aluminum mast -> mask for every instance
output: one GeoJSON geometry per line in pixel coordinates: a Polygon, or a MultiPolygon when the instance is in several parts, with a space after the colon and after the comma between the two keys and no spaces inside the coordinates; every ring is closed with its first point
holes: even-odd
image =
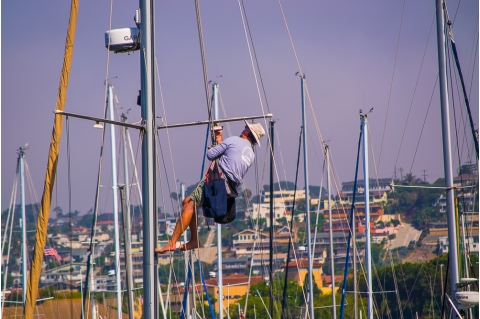
{"type": "Polygon", "coordinates": [[[308,311],[310,319],[314,318],[313,286],[312,273],[311,238],[310,212],[309,193],[308,173],[307,142],[306,124],[305,103],[305,86],[304,82],[305,76],[301,74],[301,96],[302,106],[303,144],[304,166],[305,192],[306,218],[306,232],[307,242],[308,264],[308,272],[309,302],[308,311]]]}
{"type": "Polygon", "coordinates": [[[143,285],[144,291],[143,318],[158,318],[157,277],[157,259],[154,253],[157,240],[157,209],[155,195],[155,180],[156,176],[155,163],[155,74],[153,66],[154,60],[154,2],[153,0],[140,0],[140,17],[138,23],[140,26],[140,57],[141,79],[141,114],[144,126],[144,134],[142,134],[142,180],[143,214],[143,285]]]}
{"type": "MultiPolygon", "coordinates": [[[[438,56],[439,74],[440,96],[442,127],[444,162],[444,166],[446,193],[447,220],[448,224],[449,258],[451,296],[455,296],[456,289],[456,285],[459,281],[458,259],[455,215],[454,202],[452,163],[450,132],[449,105],[448,99],[446,65],[445,50],[446,46],[444,30],[444,12],[443,14],[444,5],[442,0],[436,0],[436,10],[437,42],[438,56]]],[[[455,298],[454,300],[455,305],[457,305],[455,298]]]]}
{"type": "Polygon", "coordinates": [[[333,319],[336,319],[336,309],[335,286],[334,260],[333,239],[332,218],[331,199],[331,195],[330,172],[330,149],[328,145],[325,148],[325,154],[327,162],[327,181],[328,199],[329,221],[329,231],[330,251],[331,261],[330,259],[331,271],[332,293],[332,309],[333,319]]]}

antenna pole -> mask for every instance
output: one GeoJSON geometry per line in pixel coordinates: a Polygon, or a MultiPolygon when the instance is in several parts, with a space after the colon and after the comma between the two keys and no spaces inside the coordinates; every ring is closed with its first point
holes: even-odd
{"type": "MultiPolygon", "coordinates": [[[[119,233],[118,206],[118,192],[117,178],[116,155],[116,149],[115,126],[110,124],[111,155],[112,173],[112,190],[113,204],[114,226],[115,259],[115,272],[116,284],[117,306],[117,315],[118,319],[122,319],[122,306],[121,291],[120,268],[121,270],[120,261],[120,248],[119,233]]],[[[113,87],[111,84],[108,84],[108,104],[110,119],[114,120],[113,87]]]]}
{"type": "Polygon", "coordinates": [[[153,66],[154,60],[154,4],[154,0],[140,0],[140,56],[141,78],[141,113],[144,123],[145,134],[142,135],[142,181],[143,203],[143,283],[144,293],[143,318],[158,318],[157,277],[157,261],[154,251],[157,240],[157,209],[155,195],[155,180],[156,176],[155,163],[155,74],[153,66]]]}
{"type": "MultiPolygon", "coordinates": [[[[437,42],[438,54],[439,76],[441,111],[444,161],[444,166],[446,193],[448,231],[449,251],[449,261],[451,286],[451,295],[455,297],[456,286],[459,281],[458,255],[457,246],[456,227],[454,203],[453,178],[451,149],[450,132],[449,106],[448,97],[445,50],[446,46],[444,30],[443,0],[436,0],[436,10],[437,42]]],[[[454,299],[455,306],[457,306],[456,300],[454,299]]]]}
{"type": "Polygon", "coordinates": [[[367,309],[367,319],[373,319],[373,300],[372,281],[371,250],[370,227],[370,218],[369,195],[369,172],[368,149],[368,129],[367,114],[361,114],[361,124],[363,132],[363,155],[364,177],[364,197],[365,205],[364,210],[366,222],[366,255],[367,281],[367,294],[368,298],[367,309]]]}
{"type": "MultiPolygon", "coordinates": [[[[330,172],[330,161],[329,146],[327,145],[325,149],[327,164],[327,181],[328,199],[329,221],[329,230],[330,252],[330,259],[331,271],[332,293],[332,309],[333,319],[336,319],[336,307],[335,288],[334,255],[333,244],[333,240],[332,217],[331,199],[330,172]]],[[[346,257],[349,258],[349,256],[346,257]]]]}
{"type": "Polygon", "coordinates": [[[304,166],[305,192],[306,218],[306,231],[307,243],[308,265],[308,273],[309,303],[309,307],[307,307],[310,319],[314,319],[314,308],[313,291],[312,268],[312,261],[311,250],[312,246],[311,237],[310,212],[309,192],[308,171],[307,143],[307,136],[305,104],[305,92],[304,75],[301,75],[301,96],[302,106],[303,144],[304,166]]]}

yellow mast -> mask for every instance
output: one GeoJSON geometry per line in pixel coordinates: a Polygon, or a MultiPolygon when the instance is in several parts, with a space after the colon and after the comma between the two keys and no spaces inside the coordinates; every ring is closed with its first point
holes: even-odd
{"type": "MultiPolygon", "coordinates": [[[[33,318],[38,292],[38,286],[46,241],[48,223],[50,211],[51,199],[56,173],[62,133],[63,121],[62,115],[56,114],[55,116],[48,158],[48,162],[43,191],[36,232],[35,244],[32,263],[27,284],[27,290],[24,311],[24,318],[29,319],[33,318]]],[[[70,18],[67,33],[64,54],[64,58],[59,87],[56,105],[56,110],[64,110],[73,50],[74,40],[78,10],[78,0],[71,0],[70,18]]]]}

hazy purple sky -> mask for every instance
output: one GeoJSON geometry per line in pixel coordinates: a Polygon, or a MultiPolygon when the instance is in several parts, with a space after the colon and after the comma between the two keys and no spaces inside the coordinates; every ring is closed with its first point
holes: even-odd
{"type": "MultiPolygon", "coordinates": [[[[391,177],[395,166],[409,172],[428,105],[433,94],[432,104],[412,170],[413,174],[420,177],[425,169],[431,182],[443,176],[443,167],[438,90],[432,91],[438,71],[435,27],[431,30],[435,12],[435,0],[406,1],[400,30],[403,1],[283,1],[282,4],[308,87],[321,132],[331,148],[338,182],[353,180],[359,125],[358,109],[375,109],[368,119],[375,158],[378,162],[385,120],[387,122],[378,177],[391,177]],[[405,124],[406,132],[398,161],[397,157],[405,124]],[[426,45],[425,57],[417,85],[417,79],[426,45]],[[412,111],[406,125],[407,114],[413,98],[412,111]]],[[[7,208],[14,180],[18,148],[29,142],[26,158],[38,201],[42,192],[70,7],[69,1],[2,1],[2,184],[2,210],[7,208]]],[[[136,104],[139,82],[139,53],[108,56],[104,44],[104,32],[109,28],[110,1],[80,1],[74,52],[65,111],[101,117],[103,113],[106,73],[111,78],[123,112],[130,109],[128,122],[140,120],[140,109],[136,104]]],[[[301,124],[300,88],[296,62],[277,0],[246,1],[245,5],[271,111],[277,121],[277,164],[281,179],[294,180],[298,138],[301,124]]],[[[156,1],[156,51],[168,123],[177,123],[207,119],[200,54],[193,1],[156,1]]],[[[200,1],[209,79],[219,83],[227,117],[262,114],[237,1],[200,1]]],[[[71,118],[70,135],[72,209],[83,213],[93,207],[102,130],[92,129],[92,122],[71,118]]],[[[175,189],[175,179],[190,185],[199,180],[205,134],[205,127],[170,129],[171,151],[164,131],[160,132],[163,151],[171,189],[167,190],[162,160],[160,166],[167,210],[172,211],[168,193],[175,189]],[[170,156],[175,164],[175,177],[172,169],[170,156]]],[[[457,11],[453,30],[468,90],[476,127],[478,127],[478,53],[474,56],[478,43],[478,1],[447,1],[452,20],[457,11]]],[[[310,184],[319,185],[322,177],[322,150],[308,105],[310,184]]],[[[68,212],[67,136],[64,132],[57,181],[52,207],[59,205],[68,212]]],[[[134,1],[113,1],[112,28],[134,27],[133,17],[138,4],[134,1]]],[[[111,186],[110,151],[107,145],[103,162],[102,186],[111,186]]],[[[103,187],[99,211],[111,211],[111,191],[103,187]]],[[[263,171],[266,146],[257,150],[260,180],[263,171]]],[[[255,175],[253,166],[245,179],[247,187],[255,191],[255,175]]],[[[134,152],[138,151],[138,133],[131,130],[134,152]]],[[[232,134],[238,134],[244,125],[231,123],[232,134]]],[[[462,147],[461,162],[468,161],[466,146],[462,147]]],[[[157,115],[163,115],[161,100],[157,100],[157,115]]],[[[375,176],[371,157],[371,177],[375,176]]],[[[460,139],[465,135],[461,125],[460,139]]],[[[469,148],[472,139],[467,133],[469,148]]],[[[455,104],[460,113],[458,97],[455,104]]],[[[159,190],[159,205],[163,201],[159,190]]],[[[455,138],[452,143],[457,154],[455,138]]],[[[455,170],[459,160],[455,157],[455,170]]]]}

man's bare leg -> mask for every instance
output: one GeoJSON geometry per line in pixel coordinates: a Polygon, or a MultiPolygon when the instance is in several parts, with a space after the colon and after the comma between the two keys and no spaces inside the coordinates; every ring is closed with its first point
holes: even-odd
{"type": "Polygon", "coordinates": [[[190,222],[189,226],[190,230],[190,238],[189,242],[184,245],[179,246],[179,250],[183,251],[195,249],[201,247],[201,246],[198,240],[197,216],[195,212],[194,215],[190,222]]]}
{"type": "Polygon", "coordinates": [[[193,220],[195,224],[194,231],[196,236],[197,231],[196,224],[196,218],[194,208],[194,202],[190,199],[190,195],[181,203],[183,204],[182,211],[180,217],[177,221],[174,231],[170,239],[166,245],[160,249],[155,249],[155,252],[162,254],[169,251],[176,251],[176,243],[179,238],[190,224],[193,220]]]}

